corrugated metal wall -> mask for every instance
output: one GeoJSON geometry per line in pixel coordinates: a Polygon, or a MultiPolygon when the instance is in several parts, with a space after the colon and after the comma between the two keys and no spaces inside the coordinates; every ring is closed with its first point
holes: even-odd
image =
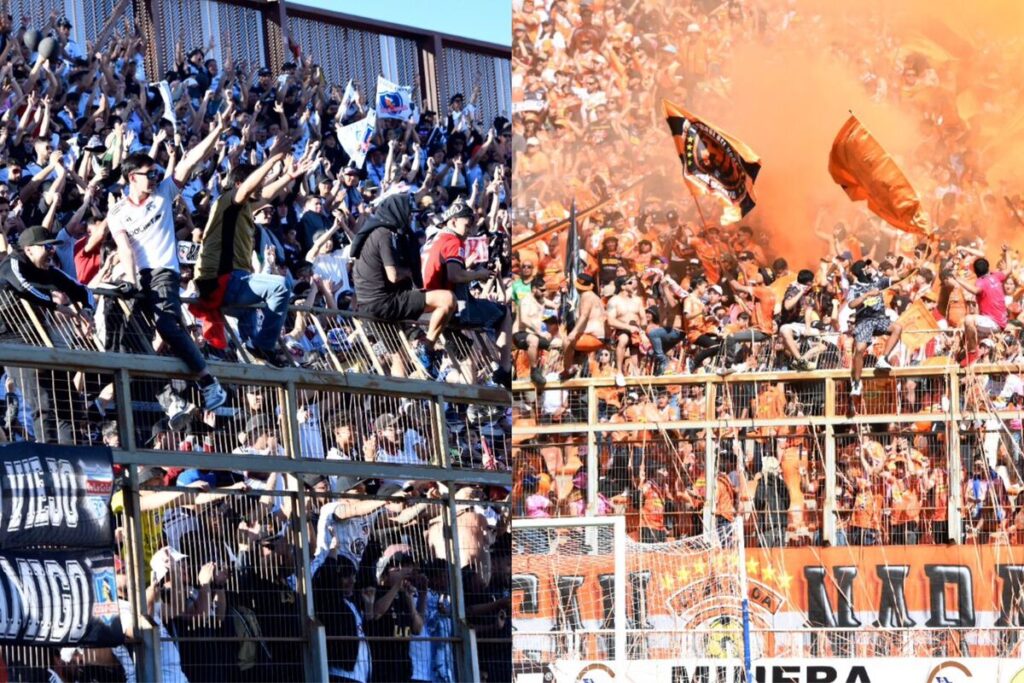
{"type": "Polygon", "coordinates": [[[230,42],[232,57],[237,64],[242,59],[249,64],[266,65],[266,53],[264,45],[263,19],[259,10],[229,4],[210,0],[209,4],[212,8],[211,19],[216,29],[217,44],[216,57],[222,64],[225,55],[222,44],[225,34],[230,42]]]}
{"type": "Polygon", "coordinates": [[[474,84],[480,83],[481,91],[477,104],[483,113],[483,130],[489,128],[496,116],[502,115],[508,118],[510,111],[510,60],[468,51],[463,49],[444,46],[443,51],[442,81],[439,85],[441,106],[446,112],[449,98],[456,93],[462,93],[468,101],[474,84]]]}
{"type": "MultiPolygon", "coordinates": [[[[296,12],[288,16],[288,31],[294,41],[322,67],[329,84],[343,85],[350,77],[359,82],[368,100],[375,95],[377,76],[382,74],[407,85],[413,84],[420,70],[419,45],[416,39],[349,27],[296,12]]],[[[263,12],[277,12],[279,8],[268,4],[265,10],[214,0],[162,0],[161,38],[165,68],[173,67],[175,45],[180,39],[186,52],[197,47],[206,48],[212,35],[216,45],[211,55],[223,64],[225,38],[230,41],[233,59],[261,66],[267,65],[263,12]]],[[[511,106],[511,79],[509,59],[478,53],[464,47],[444,45],[437,61],[444,77],[438,84],[440,115],[446,112],[448,98],[457,91],[469,96],[475,82],[481,85],[480,104],[486,129],[498,114],[508,116],[511,106]]],[[[84,48],[85,39],[96,36],[119,0],[9,0],[8,4],[16,26],[20,25],[21,16],[28,16],[32,26],[43,26],[52,11],[69,17],[74,25],[73,35],[84,48]]],[[[134,0],[124,13],[131,22],[145,0],[134,0]]],[[[117,34],[122,33],[123,17],[118,23],[117,34]]]]}

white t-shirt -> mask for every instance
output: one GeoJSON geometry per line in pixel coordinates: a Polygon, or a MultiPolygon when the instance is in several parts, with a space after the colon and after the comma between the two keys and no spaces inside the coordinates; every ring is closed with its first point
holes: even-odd
{"type": "Polygon", "coordinates": [[[178,187],[173,178],[167,178],[159,183],[151,195],[142,204],[136,204],[128,197],[121,199],[108,214],[108,224],[112,235],[121,232],[127,234],[135,256],[137,269],[166,269],[180,272],[173,216],[173,202],[179,191],[178,187]]]}
{"type": "Polygon", "coordinates": [[[332,545],[332,536],[337,538],[339,554],[351,560],[355,566],[359,567],[377,516],[383,511],[383,506],[367,515],[353,517],[343,520],[337,519],[334,514],[339,505],[345,505],[345,500],[322,505],[318,519],[315,555],[311,564],[311,569],[314,573],[326,560],[332,545]]]}
{"type": "Polygon", "coordinates": [[[321,254],[316,256],[312,264],[314,273],[331,284],[332,291],[338,293],[346,291],[352,292],[349,276],[349,264],[351,260],[345,250],[338,250],[325,255],[321,254]]]}

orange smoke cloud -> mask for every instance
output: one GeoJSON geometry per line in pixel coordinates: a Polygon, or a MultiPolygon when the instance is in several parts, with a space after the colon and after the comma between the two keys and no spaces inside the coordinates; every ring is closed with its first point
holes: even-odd
{"type": "MultiPolygon", "coordinates": [[[[688,207],[693,203],[679,173],[679,161],[660,111],[661,97],[673,100],[750,145],[761,157],[762,169],[755,187],[757,206],[743,222],[768,232],[773,253],[787,257],[793,265],[809,265],[826,252],[826,244],[812,235],[816,227],[829,232],[838,220],[856,226],[874,218],[863,203],[852,204],[827,174],[828,153],[834,138],[851,109],[895,159],[921,196],[922,208],[940,218],[937,188],[950,183],[934,169],[951,165],[944,150],[971,155],[971,167],[982,169],[988,183],[972,180],[974,191],[993,194],[1003,207],[1003,194],[1018,193],[1022,173],[1019,160],[1024,152],[1024,119],[1019,107],[1024,68],[1024,49],[1003,49],[1024,27],[1024,3],[990,0],[974,3],[922,0],[840,3],[812,0],[745,2],[747,11],[764,9],[770,41],[735,31],[730,48],[706,55],[708,75],[688,93],[671,71],[693,57],[686,53],[688,22],[698,19],[704,36],[720,36],[727,20],[723,11],[712,17],[689,17],[676,1],[646,2],[660,14],[641,39],[657,45],[645,59],[628,62],[620,45],[604,47],[623,68],[608,68],[602,83],[622,83],[626,74],[639,71],[626,100],[634,108],[629,121],[644,121],[630,136],[615,131],[594,151],[563,134],[543,130],[538,136],[549,151],[563,146],[584,159],[573,167],[576,187],[591,188],[601,169],[637,169],[666,176],[667,182],[650,184],[647,195],[688,207]],[[917,65],[923,87],[902,89],[905,63],[917,65]],[[875,93],[876,85],[865,80],[866,73],[885,83],[887,94],[875,93]],[[777,31],[784,20],[790,28],[777,31]]],[[[962,225],[971,225],[994,240],[1015,235],[1014,223],[993,223],[976,211],[971,198],[958,215],[962,225]]],[[[564,171],[539,184],[552,196],[573,191],[564,171]]],[[[617,117],[622,105],[612,100],[608,115],[617,117]]],[[[597,4],[594,13],[601,17],[603,5],[597,4]]]]}

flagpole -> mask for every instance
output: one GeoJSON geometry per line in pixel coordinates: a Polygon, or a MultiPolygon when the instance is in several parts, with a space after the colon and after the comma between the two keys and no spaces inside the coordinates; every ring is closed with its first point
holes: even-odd
{"type": "Polygon", "coordinates": [[[690,182],[684,178],[684,183],[687,187],[690,193],[695,205],[703,227],[705,232],[708,230],[707,222],[703,211],[696,194],[690,182]]]}

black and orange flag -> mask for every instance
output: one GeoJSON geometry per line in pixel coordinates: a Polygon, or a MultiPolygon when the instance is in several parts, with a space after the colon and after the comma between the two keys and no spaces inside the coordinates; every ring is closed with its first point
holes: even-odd
{"type": "Polygon", "coordinates": [[[725,205],[728,213],[742,217],[755,207],[753,186],[761,166],[759,157],[750,147],[667,100],[663,100],[665,115],[683,167],[684,178],[692,190],[715,197],[725,205]]]}
{"type": "Polygon", "coordinates": [[[896,163],[855,116],[851,115],[836,137],[830,153],[828,169],[833,179],[853,201],[866,200],[870,210],[893,226],[905,232],[927,236],[930,232],[927,217],[921,209],[918,195],[896,163]]]}

